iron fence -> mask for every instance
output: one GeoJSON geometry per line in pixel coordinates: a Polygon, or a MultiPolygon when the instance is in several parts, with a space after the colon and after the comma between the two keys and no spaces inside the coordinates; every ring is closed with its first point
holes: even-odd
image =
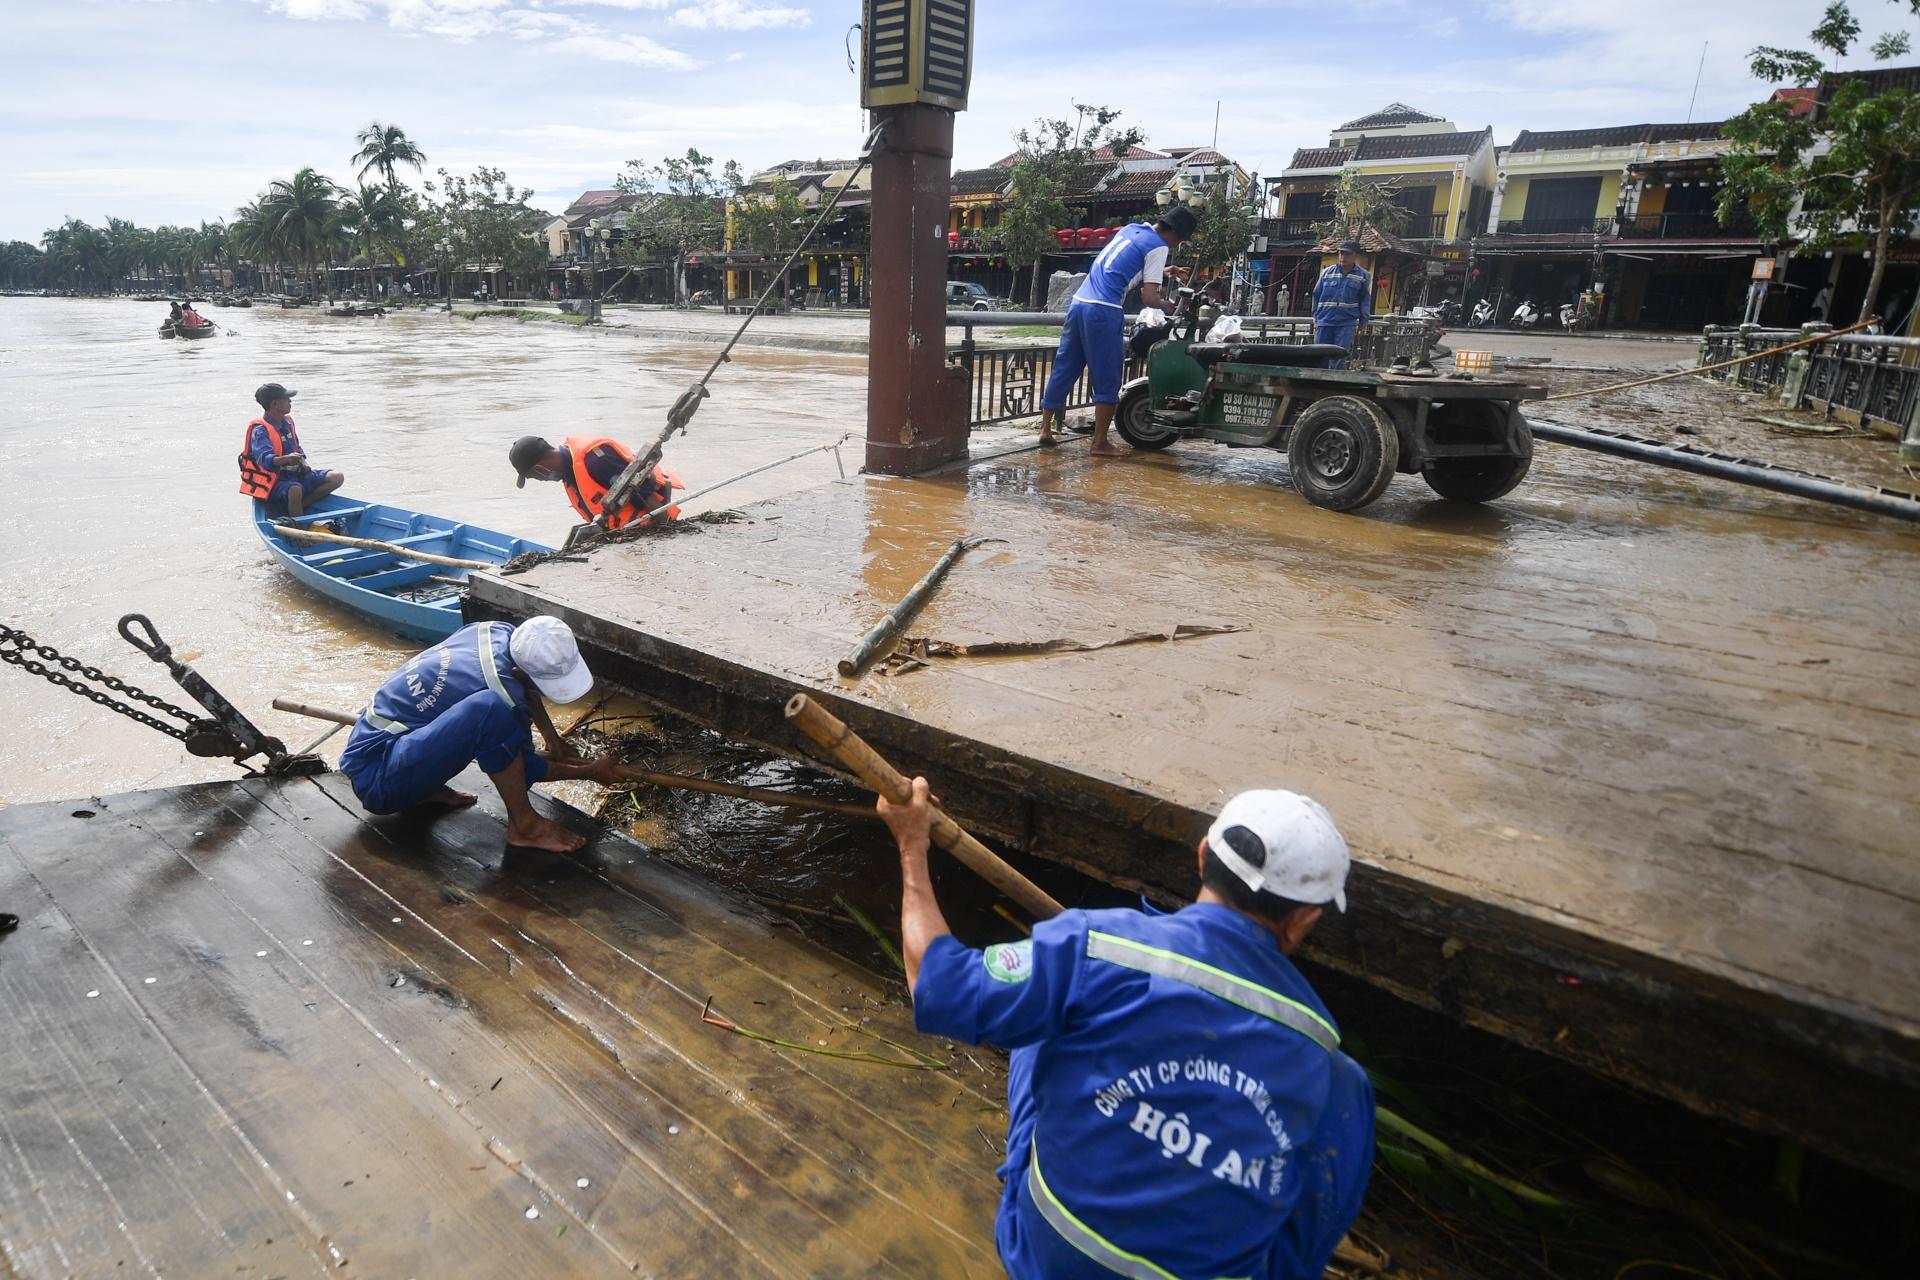
{"type": "MultiPolygon", "coordinates": [[[[1793,353],[1768,355],[1708,376],[1748,390],[1777,396],[1791,408],[1815,407],[1866,424],[1876,423],[1895,431],[1910,429],[1920,418],[1920,339],[1848,334],[1793,353]]],[[[1809,335],[1801,331],[1718,327],[1704,333],[1705,363],[1717,363],[1777,348],[1809,335]]]]}
{"type": "MultiPolygon", "coordinates": [[[[975,340],[974,329],[1024,325],[1059,324],[1061,316],[1045,313],[997,313],[949,312],[949,327],[963,330],[963,342],[948,347],[948,358],[968,370],[968,422],[977,426],[1038,415],[1041,395],[1052,372],[1057,343],[1017,345],[983,344],[975,340]]],[[[1376,317],[1368,331],[1357,338],[1351,359],[1353,365],[1382,367],[1403,356],[1410,360],[1427,357],[1438,334],[1432,321],[1400,316],[1376,317]]],[[[1313,342],[1313,323],[1310,317],[1244,317],[1242,343],[1264,345],[1301,345],[1313,342]]],[[[1083,409],[1093,405],[1090,381],[1084,372],[1067,395],[1066,409],[1083,409]]],[[[1144,362],[1129,351],[1122,378],[1129,381],[1145,374],[1144,362]]],[[[1129,332],[1133,317],[1127,317],[1129,332]]]]}
{"type": "Polygon", "coordinates": [[[1758,234],[1751,220],[1743,217],[1737,218],[1730,224],[1724,226],[1714,212],[1677,212],[1629,215],[1619,218],[1617,234],[1621,238],[1648,239],[1750,238],[1758,234]]]}
{"type": "Polygon", "coordinates": [[[1589,236],[1611,235],[1614,229],[1614,220],[1610,218],[1550,218],[1530,216],[1515,220],[1502,220],[1497,225],[1497,234],[1589,236]]]}

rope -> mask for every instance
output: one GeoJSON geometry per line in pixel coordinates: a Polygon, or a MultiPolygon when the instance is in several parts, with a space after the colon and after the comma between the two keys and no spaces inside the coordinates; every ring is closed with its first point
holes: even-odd
{"type": "Polygon", "coordinates": [[[1544,397],[1548,402],[1594,395],[1638,387],[1732,367],[1755,360],[1809,346],[1858,331],[1878,322],[1876,317],[1848,327],[1806,338],[1778,347],[1753,353],[1729,360],[1632,381],[1579,390],[1562,392],[1544,397]]]}

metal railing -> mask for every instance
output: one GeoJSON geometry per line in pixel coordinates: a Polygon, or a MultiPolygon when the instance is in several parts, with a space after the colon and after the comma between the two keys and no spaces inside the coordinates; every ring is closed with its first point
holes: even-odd
{"type": "Polygon", "coordinates": [[[1621,238],[1642,239],[1707,238],[1751,238],[1758,233],[1750,219],[1739,218],[1731,226],[1723,226],[1714,212],[1677,212],[1628,215],[1619,218],[1616,234],[1621,238]]]}
{"type": "MultiPolygon", "coordinates": [[[[948,358],[967,369],[969,425],[977,426],[1034,416],[1040,412],[1039,401],[1052,372],[1057,343],[1018,345],[982,344],[975,339],[974,329],[1060,324],[1059,313],[949,311],[947,327],[962,329],[962,342],[948,347],[948,358]]],[[[1400,316],[1381,316],[1355,341],[1352,365],[1383,367],[1402,355],[1410,359],[1426,357],[1439,333],[1432,321],[1400,316]]],[[[1243,343],[1265,345],[1302,345],[1313,343],[1314,327],[1311,317],[1243,316],[1243,343]]],[[[1092,406],[1092,389],[1084,372],[1067,395],[1065,408],[1080,409],[1092,406]]],[[[1145,374],[1143,362],[1129,351],[1122,378],[1129,381],[1145,374]]],[[[1130,333],[1134,317],[1126,316],[1126,328],[1130,333]]]]}
{"type": "MultiPolygon", "coordinates": [[[[1827,414],[1865,425],[1879,424],[1895,432],[1913,429],[1920,416],[1920,339],[1857,334],[1838,337],[1797,352],[1767,356],[1708,376],[1759,393],[1777,395],[1783,404],[1793,408],[1822,408],[1827,414]]],[[[1783,345],[1818,332],[1812,325],[1806,331],[1724,327],[1709,328],[1704,334],[1704,363],[1716,363],[1783,345]]]]}
{"type": "Polygon", "coordinates": [[[1433,214],[1412,214],[1407,217],[1402,229],[1397,233],[1402,239],[1414,240],[1425,239],[1440,239],[1445,237],[1448,213],[1435,213],[1433,214]]]}
{"type": "Polygon", "coordinates": [[[1314,241],[1318,239],[1314,229],[1316,219],[1309,217],[1262,218],[1259,225],[1258,234],[1269,239],[1314,241]]]}
{"type": "Polygon", "coordinates": [[[1594,236],[1611,235],[1614,230],[1614,218],[1552,218],[1527,216],[1516,220],[1502,220],[1497,225],[1497,233],[1504,235],[1553,235],[1594,236]]]}

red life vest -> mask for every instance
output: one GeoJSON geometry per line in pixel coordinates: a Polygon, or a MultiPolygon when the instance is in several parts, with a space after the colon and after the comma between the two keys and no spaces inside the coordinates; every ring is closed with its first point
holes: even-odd
{"type": "MultiPolygon", "coordinates": [[[[587,454],[601,447],[611,448],[624,465],[632,463],[634,456],[630,449],[611,437],[568,437],[560,444],[570,455],[572,475],[563,479],[569,500],[583,521],[591,521],[601,512],[607,487],[593,478],[586,465],[587,454]]],[[[651,522],[647,513],[669,501],[673,488],[685,488],[684,482],[663,466],[655,465],[650,481],[626,511],[609,515],[606,526],[610,531],[637,522],[642,527],[651,522]]],[[[681,511],[674,505],[663,513],[668,520],[677,519],[681,511]]]]}
{"type": "MultiPolygon", "coordinates": [[[[261,416],[249,422],[238,459],[241,477],[239,491],[252,499],[264,501],[271,495],[274,485],[280,477],[279,473],[262,468],[250,455],[251,429],[256,426],[263,427],[276,459],[289,452],[282,430],[261,416]]],[[[293,435],[293,423],[289,417],[286,425],[288,438],[293,435]]]]}

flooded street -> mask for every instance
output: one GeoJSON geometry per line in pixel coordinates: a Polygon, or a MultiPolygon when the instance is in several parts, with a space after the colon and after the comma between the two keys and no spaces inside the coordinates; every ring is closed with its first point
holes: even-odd
{"type": "MultiPolygon", "coordinates": [[[[69,654],[176,702],[186,701],[168,677],[113,633],[122,613],[146,612],[171,644],[269,732],[298,747],[318,733],[314,723],[269,710],[274,695],[353,708],[413,646],[302,589],[271,561],[252,530],[234,464],[257,385],[275,380],[300,391],[294,417],[316,465],[346,471],[345,494],[401,505],[556,544],[575,520],[557,484],[515,489],[505,450],[518,435],[610,434],[630,441],[657,429],[671,400],[713,360],[712,342],[677,344],[641,332],[453,318],[434,311],[349,321],[302,310],[206,308],[230,332],[200,343],[156,340],[165,305],[69,299],[0,299],[0,390],[8,410],[0,435],[0,522],[10,550],[0,580],[4,619],[69,654]]],[[[695,489],[862,427],[865,394],[862,357],[745,347],[714,377],[713,394],[667,461],[695,489]]],[[[20,802],[232,776],[227,762],[184,760],[177,744],[10,667],[0,674],[6,717],[0,727],[0,802],[20,802]]],[[[730,507],[837,477],[833,454],[820,454],[742,482],[688,508],[730,507]]],[[[844,455],[850,471],[860,463],[858,438],[844,455]]]]}

